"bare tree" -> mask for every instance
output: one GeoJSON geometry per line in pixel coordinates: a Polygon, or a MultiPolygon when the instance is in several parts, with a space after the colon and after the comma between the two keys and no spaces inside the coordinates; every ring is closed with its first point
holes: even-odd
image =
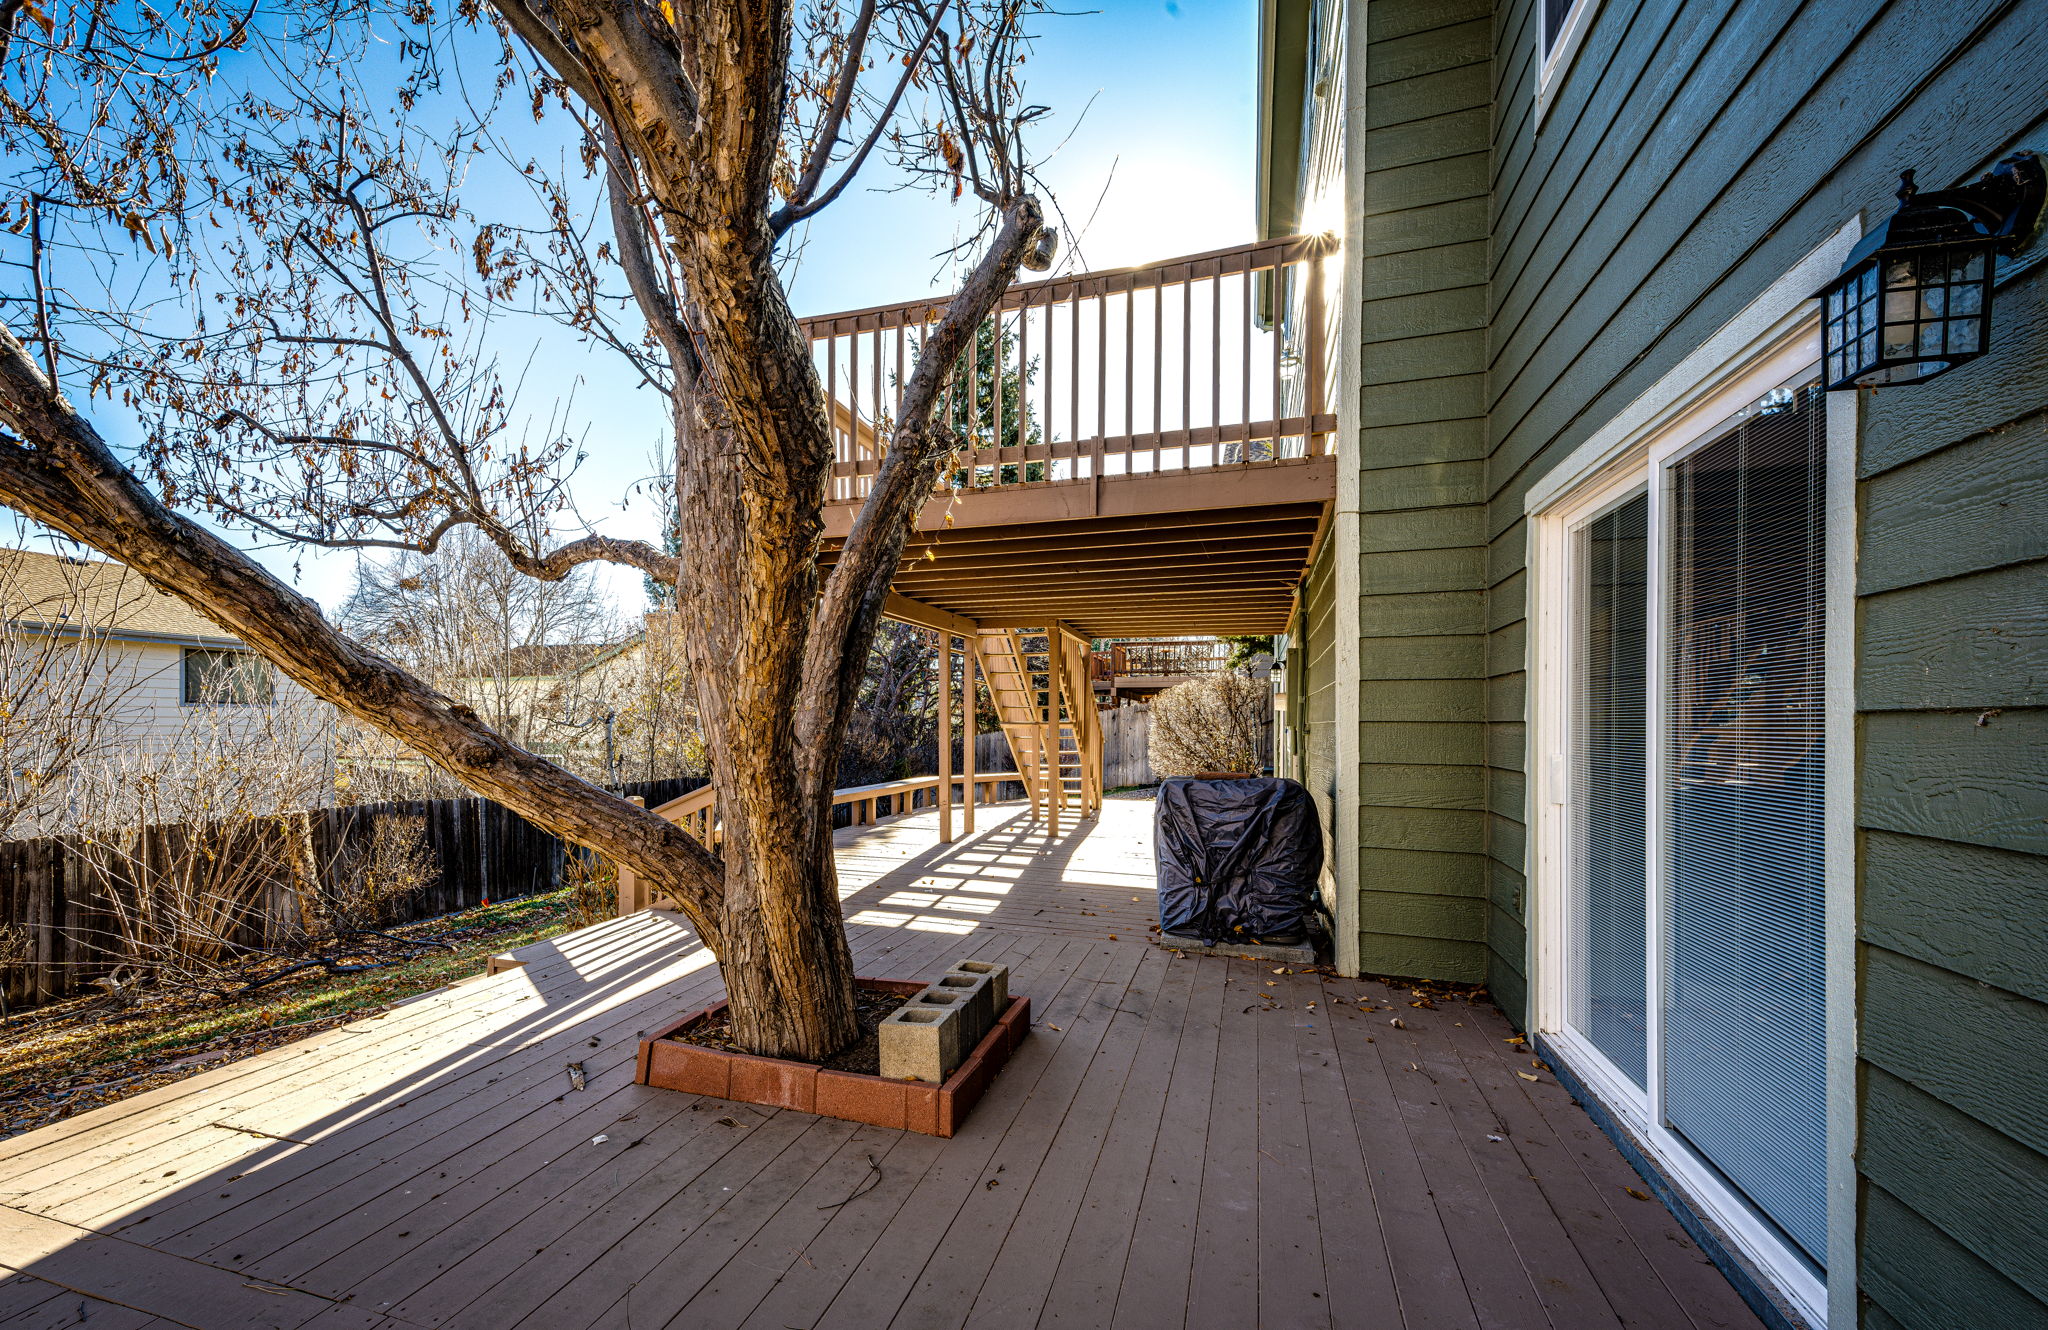
{"type": "Polygon", "coordinates": [[[901,779],[916,773],[910,769],[926,745],[936,744],[936,640],[929,631],[902,624],[888,623],[877,632],[848,731],[838,779],[846,785],[901,779]]]}
{"type": "Polygon", "coordinates": [[[523,746],[534,746],[537,710],[524,681],[534,675],[554,673],[557,661],[574,662],[620,636],[619,620],[586,564],[558,580],[541,580],[519,572],[499,550],[471,526],[451,530],[431,555],[407,550],[386,561],[361,561],[354,588],[336,613],[339,628],[479,711],[485,722],[523,746]]]}
{"type": "MultiPolygon", "coordinates": [[[[80,212],[181,256],[208,241],[196,223],[227,217],[206,317],[187,336],[156,338],[129,325],[121,352],[79,352],[96,390],[155,416],[138,474],[58,388],[67,348],[50,330],[51,300],[10,303],[0,356],[0,501],[123,560],[215,620],[318,696],[542,826],[627,866],[677,903],[722,961],[738,1042],[756,1051],[822,1058],[855,1037],[852,979],[829,844],[831,782],[889,587],[915,516],[959,441],[933,420],[951,371],[1021,266],[1048,267],[1054,244],[1020,140],[1044,109],[1024,103],[1015,76],[1037,0],[865,0],[849,6],[715,0],[495,0],[484,25],[502,38],[494,82],[575,117],[585,167],[602,182],[603,224],[582,216],[579,185],[528,165],[549,222],[525,232],[487,222],[473,230],[474,283],[459,288],[420,255],[471,226],[456,199],[481,123],[426,142],[405,126],[379,133],[361,88],[321,84],[287,114],[244,90],[231,116],[184,110],[202,72],[223,46],[282,40],[258,21],[218,20],[201,0],[146,15],[99,0],[45,23],[40,7],[7,8],[0,147],[41,164],[10,209],[62,190],[80,212]],[[620,562],[676,585],[679,622],[726,822],[722,853],[518,746],[416,675],[337,631],[311,604],[179,507],[294,543],[433,551],[453,529],[475,527],[526,574],[554,580],[595,559],[620,562]],[[816,570],[832,446],[826,394],[776,272],[777,243],[843,193],[877,151],[980,209],[979,250],[922,330],[875,481],[829,578],[816,570]],[[579,445],[565,429],[519,438],[507,389],[464,316],[511,306],[522,286],[629,359],[672,406],[679,553],[595,534],[555,537],[579,445]],[[150,164],[121,167],[110,140],[138,141],[150,164]],[[117,59],[102,53],[107,31],[128,42],[117,59]]],[[[436,77],[472,10],[450,29],[407,32],[401,104],[436,77]]],[[[331,43],[347,24],[289,9],[275,24],[331,43]]],[[[346,64],[279,60],[292,90],[346,64]]]]}

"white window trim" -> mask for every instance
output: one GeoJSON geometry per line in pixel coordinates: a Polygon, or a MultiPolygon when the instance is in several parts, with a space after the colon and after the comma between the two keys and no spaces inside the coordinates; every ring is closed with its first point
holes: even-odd
{"type": "MultiPolygon", "coordinates": [[[[1528,637],[1530,770],[1525,819],[1532,831],[1527,972],[1531,978],[1531,1025],[1567,1057],[1574,1071],[1696,1205],[1804,1317],[1814,1325],[1853,1326],[1855,1302],[1855,1134],[1853,700],[1856,397],[1850,393],[1827,395],[1827,743],[1832,755],[1824,776],[1828,1107],[1828,1270],[1824,1283],[1713,1169],[1662,1126],[1661,1088],[1653,1066],[1648,1096],[1566,1027],[1571,828],[1564,800],[1569,778],[1565,743],[1570,712],[1573,545],[1576,528],[1632,493],[1648,489],[1652,532],[1663,529],[1663,492],[1672,460],[1715,438],[1766,392],[1812,378],[1819,361],[1819,322],[1810,294],[1835,273],[1861,233],[1854,220],[1784,276],[1542,479],[1527,496],[1531,632],[1528,637]]],[[[1652,713],[1663,706],[1663,657],[1653,650],[1649,664],[1652,713]]],[[[1663,967],[1661,930],[1650,928],[1648,964],[1653,986],[1663,967]]],[[[1653,862],[1662,833],[1659,800],[1651,800],[1647,832],[1653,862]]],[[[1662,598],[1652,598],[1650,641],[1667,640],[1662,598]]],[[[1653,541],[1649,577],[1661,585],[1665,553],[1653,541]]],[[[1658,756],[1653,750],[1647,777],[1659,789],[1658,756]]]]}
{"type": "Polygon", "coordinates": [[[1602,0],[1577,0],[1568,12],[1562,29],[1553,42],[1548,31],[1544,5],[1538,0],[1536,12],[1538,30],[1536,51],[1539,63],[1536,97],[1536,127],[1541,128],[1555,99],[1554,94],[1572,63],[1602,0]]]}

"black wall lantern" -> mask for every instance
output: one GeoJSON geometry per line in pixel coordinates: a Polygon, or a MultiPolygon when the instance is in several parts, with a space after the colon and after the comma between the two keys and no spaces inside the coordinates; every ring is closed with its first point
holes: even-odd
{"type": "Polygon", "coordinates": [[[1995,257],[2018,248],[2032,233],[2048,193],[2048,177],[2039,154],[2028,151],[2009,156],[1976,182],[1943,191],[1920,193],[1911,170],[1902,174],[1898,210],[1852,251],[1838,276],[1817,294],[1823,303],[1823,371],[1827,390],[1923,382],[1985,352],[1989,341],[1995,257]]]}

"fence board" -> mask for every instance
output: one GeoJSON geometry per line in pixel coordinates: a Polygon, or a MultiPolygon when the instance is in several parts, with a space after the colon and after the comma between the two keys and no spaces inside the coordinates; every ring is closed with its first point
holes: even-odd
{"type": "MultiPolygon", "coordinates": [[[[440,872],[404,908],[403,919],[418,919],[552,890],[560,884],[566,849],[559,839],[492,801],[472,798],[353,805],[283,815],[248,833],[253,837],[288,835],[290,820],[301,818],[315,872],[372,843],[381,822],[417,818],[440,872]]],[[[70,996],[119,964],[118,928],[104,891],[134,893],[133,874],[116,863],[106,873],[112,887],[104,886],[78,837],[61,836],[0,842],[0,958],[0,1000],[9,1009],[70,996]]],[[[253,890],[256,907],[228,930],[231,943],[245,949],[273,945],[290,936],[299,924],[300,900],[289,873],[283,872],[253,890]]],[[[133,862],[155,865],[174,863],[189,832],[183,825],[147,827],[134,834],[133,862]]],[[[622,794],[642,796],[651,807],[704,785],[703,777],[681,777],[617,786],[622,794]]]]}

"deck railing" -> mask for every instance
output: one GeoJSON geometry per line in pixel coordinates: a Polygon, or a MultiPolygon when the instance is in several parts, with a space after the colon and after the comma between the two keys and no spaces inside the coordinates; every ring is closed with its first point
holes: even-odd
{"type": "MultiPolygon", "coordinates": [[[[1133,268],[1068,276],[1012,287],[961,362],[942,400],[941,419],[960,444],[940,488],[968,490],[1269,462],[1323,454],[1336,424],[1327,397],[1332,240],[1291,236],[1133,268]]],[[[802,320],[834,407],[836,450],[830,499],[850,503],[866,497],[926,328],[937,318],[944,302],[926,299],[802,320]]]]}
{"type": "Polygon", "coordinates": [[[1162,639],[1134,639],[1113,642],[1093,653],[1093,677],[1104,683],[1127,677],[1197,676],[1221,672],[1227,668],[1232,649],[1229,643],[1212,640],[1162,639]]]}
{"type": "MultiPolygon", "coordinates": [[[[850,806],[850,825],[873,824],[879,816],[901,815],[936,802],[941,777],[931,775],[903,780],[837,789],[833,796],[833,807],[850,806]]],[[[715,787],[708,784],[651,810],[688,832],[708,848],[716,849],[722,841],[724,829],[715,787]]],[[[1002,784],[1017,784],[1021,778],[1015,770],[978,773],[971,777],[956,774],[952,779],[964,805],[970,788],[976,803],[984,805],[996,802],[1002,784]]],[[[631,871],[621,867],[617,874],[618,910],[622,916],[652,906],[652,896],[631,871]]]]}

